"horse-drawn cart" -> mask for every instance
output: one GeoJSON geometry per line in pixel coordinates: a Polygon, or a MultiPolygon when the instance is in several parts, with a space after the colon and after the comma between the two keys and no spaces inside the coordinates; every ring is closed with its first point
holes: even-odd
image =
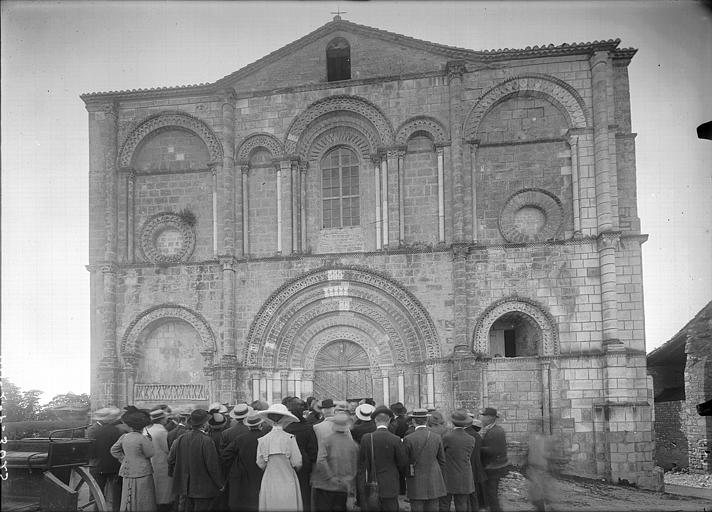
{"type": "Polygon", "coordinates": [[[33,510],[52,511],[75,511],[82,510],[102,512],[108,510],[101,489],[90,473],[88,467],[93,440],[74,437],[74,429],[51,432],[49,438],[26,438],[18,440],[9,440],[4,446],[7,479],[2,482],[2,511],[28,511],[33,510]],[[71,432],[71,437],[59,437],[60,433],[71,432]]]}

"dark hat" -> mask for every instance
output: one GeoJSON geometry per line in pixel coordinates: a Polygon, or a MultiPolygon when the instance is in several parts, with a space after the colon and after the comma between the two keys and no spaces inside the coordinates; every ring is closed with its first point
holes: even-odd
{"type": "Polygon", "coordinates": [[[196,409],[190,413],[190,423],[192,427],[199,427],[203,425],[208,421],[209,417],[208,412],[202,409],[196,409]]]}
{"type": "Polygon", "coordinates": [[[414,408],[408,415],[408,417],[413,418],[427,418],[429,415],[428,410],[423,408],[414,408]]]}
{"type": "Polygon", "coordinates": [[[389,416],[389,418],[393,419],[394,415],[393,411],[384,405],[382,405],[375,408],[375,409],[371,414],[371,418],[374,419],[380,414],[384,414],[389,416]]]}
{"type": "Polygon", "coordinates": [[[466,410],[462,409],[455,409],[451,414],[451,420],[454,426],[461,427],[466,427],[472,425],[472,418],[468,415],[466,410]]]}
{"type": "Polygon", "coordinates": [[[406,414],[407,411],[403,403],[399,402],[395,402],[397,403],[391,404],[390,408],[395,415],[401,415],[406,414]]]}
{"type": "Polygon", "coordinates": [[[440,425],[444,424],[444,419],[442,414],[438,411],[433,411],[430,415],[429,423],[433,425],[440,425]]]}
{"type": "Polygon", "coordinates": [[[326,399],[322,401],[320,405],[320,408],[324,409],[325,408],[331,408],[335,407],[334,401],[331,399],[326,399]]]}
{"type": "Polygon", "coordinates": [[[486,407],[480,411],[480,415],[487,416],[499,417],[496,409],[491,407],[486,407]]]}
{"type": "Polygon", "coordinates": [[[121,419],[126,425],[135,430],[139,430],[151,424],[151,419],[150,414],[146,411],[140,410],[134,406],[130,405],[125,407],[125,411],[121,417],[121,419]]]}

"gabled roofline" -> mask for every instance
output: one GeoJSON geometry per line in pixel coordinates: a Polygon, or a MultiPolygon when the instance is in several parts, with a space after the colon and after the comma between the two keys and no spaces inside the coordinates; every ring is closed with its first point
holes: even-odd
{"type": "Polygon", "coordinates": [[[631,59],[637,50],[633,49],[617,49],[621,39],[613,39],[581,43],[566,43],[559,45],[528,46],[523,49],[502,49],[478,51],[435,43],[343,20],[338,17],[302,37],[280,48],[228,75],[214,82],[191,85],[87,93],[80,96],[85,103],[117,96],[127,99],[142,97],[155,92],[171,92],[183,95],[192,94],[214,94],[230,83],[257,71],[288,54],[301,48],[333,32],[341,30],[382,39],[413,48],[439,54],[450,60],[463,60],[474,63],[480,63],[562,55],[589,54],[599,50],[613,52],[613,57],[619,59],[631,59]]]}
{"type": "Polygon", "coordinates": [[[689,328],[698,321],[699,317],[708,310],[712,308],[712,301],[710,301],[672,337],[663,344],[647,354],[647,360],[656,362],[669,352],[675,349],[679,343],[685,343],[687,340],[687,336],[689,328]]]}

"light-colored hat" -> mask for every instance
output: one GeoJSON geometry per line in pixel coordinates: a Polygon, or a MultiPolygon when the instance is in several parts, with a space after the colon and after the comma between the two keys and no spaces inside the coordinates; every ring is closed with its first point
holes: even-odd
{"type": "Polygon", "coordinates": [[[216,402],[209,405],[208,411],[212,411],[215,410],[219,413],[224,415],[228,413],[228,409],[225,405],[218,402],[216,402]]]}
{"type": "Polygon", "coordinates": [[[421,408],[414,408],[408,415],[409,418],[426,418],[430,416],[430,415],[427,409],[421,408]]]}
{"type": "Polygon", "coordinates": [[[292,420],[289,422],[296,422],[300,420],[289,411],[285,405],[280,403],[271,405],[267,410],[259,411],[258,414],[264,419],[269,419],[269,415],[279,415],[287,419],[292,420]]]}
{"type": "Polygon", "coordinates": [[[350,422],[350,416],[346,413],[340,412],[342,413],[338,413],[329,419],[333,425],[333,431],[338,432],[346,432],[349,430],[350,422]]]}
{"type": "Polygon", "coordinates": [[[451,420],[454,426],[461,427],[466,427],[471,425],[473,421],[473,418],[469,416],[467,412],[463,409],[455,409],[451,414],[451,420]]]}
{"type": "Polygon", "coordinates": [[[253,411],[255,410],[251,410],[246,416],[244,420],[244,425],[248,427],[255,427],[264,422],[264,418],[260,416],[259,412],[253,411]]]}
{"type": "Polygon", "coordinates": [[[348,402],[344,401],[335,401],[334,404],[335,412],[337,412],[341,411],[345,412],[349,411],[349,409],[348,402]]]}
{"type": "Polygon", "coordinates": [[[158,420],[167,417],[166,411],[162,409],[158,409],[154,410],[149,413],[152,421],[158,420]]]}
{"type": "Polygon", "coordinates": [[[472,424],[473,426],[481,429],[483,426],[482,421],[478,419],[473,419],[472,424]]]}
{"type": "Polygon", "coordinates": [[[369,404],[361,404],[355,409],[355,414],[357,418],[363,421],[368,421],[372,420],[371,415],[375,411],[375,407],[369,404]]]}
{"type": "Polygon", "coordinates": [[[118,419],[121,415],[121,410],[116,407],[107,407],[96,410],[93,414],[93,419],[97,421],[108,422],[114,421],[118,419]]]}
{"type": "Polygon", "coordinates": [[[235,405],[229,414],[233,419],[238,420],[243,419],[249,415],[254,409],[245,403],[241,403],[235,405]]]}

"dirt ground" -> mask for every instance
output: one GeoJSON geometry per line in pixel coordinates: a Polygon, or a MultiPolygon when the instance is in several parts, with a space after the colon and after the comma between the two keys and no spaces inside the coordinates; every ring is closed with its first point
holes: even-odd
{"type": "MultiPolygon", "coordinates": [[[[664,493],[659,493],[628,487],[611,485],[591,480],[566,478],[554,480],[554,502],[551,510],[557,512],[586,511],[609,512],[607,511],[636,512],[678,511],[712,512],[712,489],[708,489],[709,499],[690,497],[664,493]]],[[[529,503],[526,479],[519,472],[511,472],[500,484],[500,501],[504,512],[527,511],[535,511],[534,507],[529,503]]],[[[401,501],[401,510],[410,511],[409,503],[401,501]]]]}

